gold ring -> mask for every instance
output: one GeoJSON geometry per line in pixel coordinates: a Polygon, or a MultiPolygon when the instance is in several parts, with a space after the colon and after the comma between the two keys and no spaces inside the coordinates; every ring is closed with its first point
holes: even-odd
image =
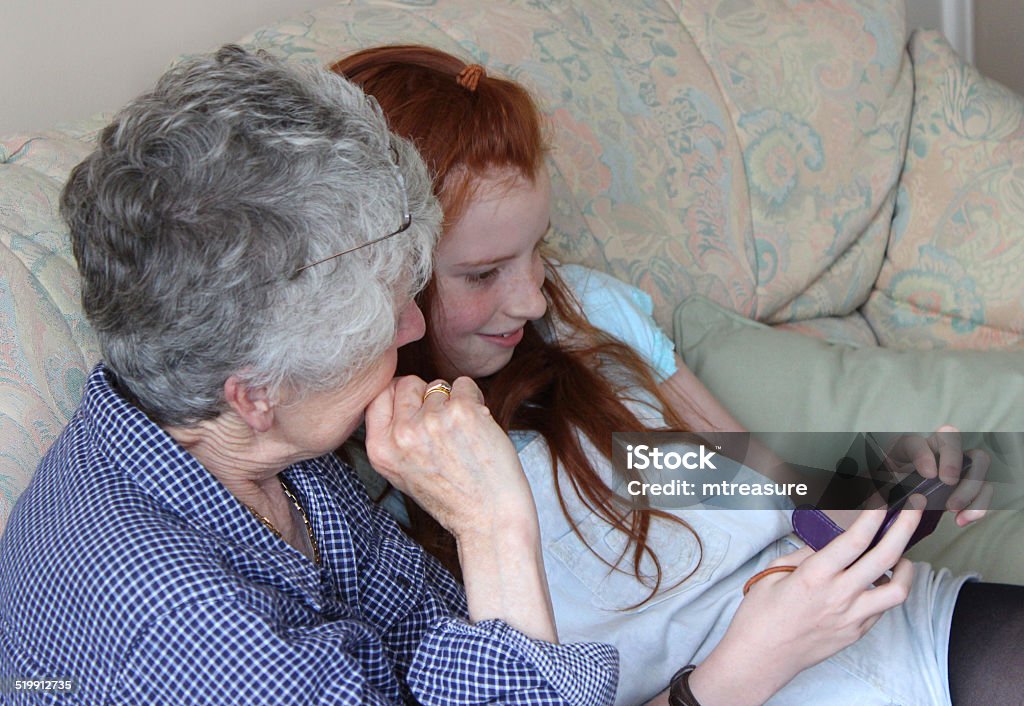
{"type": "Polygon", "coordinates": [[[450,398],[452,389],[451,385],[446,382],[439,382],[427,388],[422,398],[424,402],[430,394],[437,393],[441,393],[445,394],[446,398],[450,398]]]}

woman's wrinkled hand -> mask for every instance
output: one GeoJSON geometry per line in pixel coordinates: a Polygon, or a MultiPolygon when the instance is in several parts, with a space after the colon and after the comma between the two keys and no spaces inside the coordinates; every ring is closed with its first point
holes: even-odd
{"type": "Polygon", "coordinates": [[[368,407],[366,413],[366,446],[370,461],[380,474],[399,490],[408,495],[458,539],[497,522],[523,516],[535,522],[535,511],[529,488],[513,445],[507,435],[493,419],[476,384],[469,378],[458,378],[453,382],[450,397],[439,391],[423,397],[429,386],[421,379],[411,376],[396,379],[368,407]]]}

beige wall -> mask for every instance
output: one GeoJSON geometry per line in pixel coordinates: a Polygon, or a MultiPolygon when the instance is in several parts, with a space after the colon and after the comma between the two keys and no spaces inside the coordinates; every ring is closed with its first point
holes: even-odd
{"type": "Polygon", "coordinates": [[[48,127],[60,122],[78,120],[100,111],[112,111],[149,87],[173,59],[183,53],[204,51],[237,39],[269,22],[326,4],[331,0],[1,0],[4,36],[0,46],[0,133],[48,127]]]}
{"type": "Polygon", "coordinates": [[[975,46],[976,64],[981,71],[1024,95],[1024,0],[975,0],[975,46]]]}

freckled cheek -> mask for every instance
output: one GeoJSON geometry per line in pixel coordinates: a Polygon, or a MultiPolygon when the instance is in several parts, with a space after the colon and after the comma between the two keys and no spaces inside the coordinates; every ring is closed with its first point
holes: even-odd
{"type": "Polygon", "coordinates": [[[492,301],[493,297],[485,292],[470,292],[460,293],[446,292],[442,290],[432,310],[430,324],[433,328],[435,339],[444,338],[452,339],[473,335],[481,331],[494,316],[496,309],[492,301]]]}

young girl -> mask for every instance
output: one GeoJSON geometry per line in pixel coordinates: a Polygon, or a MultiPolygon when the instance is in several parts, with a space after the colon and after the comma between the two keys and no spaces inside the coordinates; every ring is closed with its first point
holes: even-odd
{"type": "MultiPolygon", "coordinates": [[[[538,508],[551,596],[563,639],[597,639],[617,645],[622,659],[618,704],[635,704],[663,690],[676,669],[689,662],[699,665],[685,677],[693,693],[677,703],[730,704],[921,704],[949,703],[950,692],[1002,702],[1022,688],[1018,671],[1007,669],[1001,679],[991,679],[992,659],[1021,658],[1011,632],[971,615],[973,604],[956,598],[985,587],[990,600],[1017,602],[1005,615],[1022,615],[1020,593],[966,581],[899,558],[920,514],[906,511],[880,545],[861,556],[880,521],[878,513],[863,513],[844,535],[816,554],[789,539],[790,514],[783,511],[662,510],[622,501],[629,478],[611,472],[611,432],[671,429],[742,430],[738,423],[685,367],[651,317],[651,302],[644,293],[597,271],[547,262],[540,249],[549,225],[550,186],[541,116],[526,89],[442,52],[425,47],[395,46],[360,51],[331,67],[376,98],[396,132],[414,141],[431,169],[445,216],[444,234],[436,252],[433,280],[418,299],[429,321],[423,343],[403,349],[399,371],[429,379],[468,376],[477,380],[495,417],[515,441],[538,508]],[[746,580],[776,566],[798,567],[757,581],[744,599],[746,580]],[[973,650],[948,649],[951,621],[954,633],[973,650]],[[891,568],[891,579],[876,589],[870,585],[891,568]]],[[[409,520],[413,533],[453,571],[459,570],[453,544],[442,529],[410,503],[409,520]]],[[[964,508],[957,516],[962,524],[978,518],[982,511],[964,508]]]]}

